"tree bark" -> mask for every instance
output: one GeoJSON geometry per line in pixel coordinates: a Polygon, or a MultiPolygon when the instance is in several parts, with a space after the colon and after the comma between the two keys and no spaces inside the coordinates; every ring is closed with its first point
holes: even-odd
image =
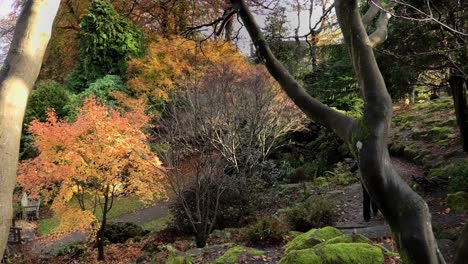
{"type": "Polygon", "coordinates": [[[1,260],[7,242],[12,216],[12,197],[15,184],[18,159],[19,155],[19,148],[23,119],[28,97],[37,78],[48,42],[50,38],[53,22],[61,0],[27,0],[18,20],[11,46],[3,67],[0,72],[0,217],[0,258],[1,260]]]}
{"type": "Polygon", "coordinates": [[[335,6],[338,19],[347,46],[352,59],[356,75],[359,82],[365,104],[363,118],[357,121],[338,113],[310,96],[294,79],[272,54],[261,32],[244,0],[230,0],[237,10],[270,74],[278,81],[282,88],[288,95],[310,118],[331,129],[352,148],[358,159],[362,180],[372,199],[377,205],[389,223],[398,245],[404,263],[445,263],[438,249],[431,227],[431,216],[427,205],[424,200],[409,187],[396,172],[391,163],[387,145],[392,113],[392,103],[382,76],[377,64],[372,48],[384,41],[386,37],[386,27],[389,16],[381,13],[375,34],[371,34],[374,39],[370,39],[365,29],[359,12],[357,0],[335,0],[335,6]]]}
{"type": "Polygon", "coordinates": [[[455,112],[458,126],[459,126],[461,138],[462,139],[463,151],[468,153],[468,101],[467,88],[468,90],[467,80],[463,77],[454,75],[450,77],[449,82],[454,103],[455,112]]]}
{"type": "Polygon", "coordinates": [[[465,226],[461,235],[458,241],[457,240],[458,249],[455,256],[454,263],[455,264],[466,264],[466,263],[468,259],[468,224],[465,224],[465,226]]]}
{"type": "Polygon", "coordinates": [[[104,199],[104,204],[102,208],[102,218],[100,227],[96,235],[96,246],[98,250],[98,261],[102,261],[105,260],[104,247],[104,234],[107,222],[107,214],[110,209],[109,206],[109,187],[107,184],[104,199]]]}

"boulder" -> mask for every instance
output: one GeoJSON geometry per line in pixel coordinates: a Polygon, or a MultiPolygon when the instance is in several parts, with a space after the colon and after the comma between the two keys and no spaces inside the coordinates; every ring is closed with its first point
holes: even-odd
{"type": "Polygon", "coordinates": [[[326,227],[318,229],[313,229],[305,233],[301,234],[296,237],[282,248],[287,252],[294,250],[299,250],[304,249],[311,248],[316,245],[336,237],[343,235],[343,233],[337,229],[332,227],[326,227]]]}
{"type": "Polygon", "coordinates": [[[385,253],[382,248],[365,243],[335,243],[331,244],[326,244],[312,248],[297,250],[292,250],[285,255],[280,261],[279,264],[353,264],[375,264],[384,263],[385,253]]]}

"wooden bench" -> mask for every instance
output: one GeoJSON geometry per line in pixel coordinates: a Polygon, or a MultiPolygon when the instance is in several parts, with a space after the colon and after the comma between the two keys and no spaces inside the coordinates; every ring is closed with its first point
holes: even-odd
{"type": "Polygon", "coordinates": [[[24,220],[27,220],[30,213],[35,213],[36,218],[39,219],[40,199],[36,201],[33,201],[29,200],[28,196],[25,192],[21,200],[22,216],[24,220]]]}

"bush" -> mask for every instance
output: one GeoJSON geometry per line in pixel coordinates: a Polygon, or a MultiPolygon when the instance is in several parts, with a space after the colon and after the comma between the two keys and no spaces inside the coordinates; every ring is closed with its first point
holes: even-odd
{"type": "Polygon", "coordinates": [[[287,230],[284,224],[278,220],[274,219],[266,218],[267,219],[262,219],[251,225],[243,229],[241,233],[241,238],[245,241],[247,245],[252,246],[266,246],[277,245],[281,244],[284,240],[284,238],[287,234],[287,230]]]}
{"type": "Polygon", "coordinates": [[[286,174],[284,178],[287,182],[292,183],[297,183],[312,180],[316,177],[318,170],[318,166],[314,163],[306,163],[301,166],[292,170],[287,174],[286,174]]]}
{"type": "Polygon", "coordinates": [[[313,195],[304,202],[297,204],[290,208],[286,210],[286,218],[288,223],[293,230],[304,232],[309,230],[313,228],[318,228],[331,225],[335,222],[336,214],[334,210],[334,205],[328,200],[322,196],[317,195],[313,195]]]}
{"type": "MultiPolygon", "coordinates": [[[[241,227],[253,217],[254,207],[255,203],[252,202],[252,190],[253,186],[242,180],[232,177],[225,178],[225,189],[221,196],[220,196],[216,221],[213,229],[222,229],[230,227],[241,227]]],[[[183,206],[182,199],[177,198],[170,208],[171,213],[174,217],[173,225],[181,232],[192,235],[194,233],[189,220],[183,206]]],[[[195,191],[196,185],[193,183],[183,190],[184,199],[188,206],[192,210],[192,214],[194,214],[196,207],[195,191]]],[[[212,191],[208,192],[211,196],[210,199],[214,204],[216,193],[216,186],[211,186],[212,191]]]]}
{"type": "Polygon", "coordinates": [[[148,231],[143,230],[143,228],[133,223],[125,222],[118,222],[114,223],[107,223],[104,233],[104,237],[111,243],[122,243],[128,240],[128,239],[146,235],[148,231]]]}
{"type": "Polygon", "coordinates": [[[464,191],[468,192],[468,162],[459,162],[447,168],[447,172],[450,177],[449,187],[449,191],[452,193],[460,191],[464,191]]]}
{"type": "Polygon", "coordinates": [[[56,115],[60,118],[64,118],[68,115],[68,111],[66,107],[70,102],[70,94],[62,85],[55,81],[43,81],[38,84],[32,92],[28,102],[28,104],[25,115],[24,122],[25,124],[29,124],[32,120],[37,119],[42,122],[46,121],[47,116],[46,115],[49,109],[54,109],[56,115]]]}
{"type": "Polygon", "coordinates": [[[332,171],[327,172],[328,176],[327,175],[328,180],[331,184],[338,185],[349,185],[351,184],[359,181],[359,178],[353,174],[350,170],[348,165],[347,164],[342,162],[338,162],[332,171]]]}
{"type": "Polygon", "coordinates": [[[315,161],[317,168],[317,175],[322,175],[326,171],[331,169],[333,165],[340,161],[352,156],[348,147],[342,140],[337,137],[335,133],[328,129],[322,128],[317,139],[311,143],[309,147],[316,150],[317,156],[315,161]]]}
{"type": "Polygon", "coordinates": [[[71,242],[71,243],[58,249],[56,255],[57,256],[68,256],[72,258],[76,258],[80,256],[86,251],[86,247],[83,243],[79,242],[71,242]]]}

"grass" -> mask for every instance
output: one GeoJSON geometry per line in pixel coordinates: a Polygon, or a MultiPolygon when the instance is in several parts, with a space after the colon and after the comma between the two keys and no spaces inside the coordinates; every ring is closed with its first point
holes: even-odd
{"type": "MultiPolygon", "coordinates": [[[[128,197],[117,198],[114,200],[114,204],[111,210],[107,215],[109,220],[142,208],[144,207],[144,203],[140,201],[137,196],[126,196],[128,197]]],[[[60,223],[59,219],[52,217],[53,218],[43,219],[39,221],[37,233],[42,236],[46,235],[51,234],[54,230],[60,223]]],[[[76,199],[72,199],[70,203],[70,207],[76,207],[79,211],[79,206],[76,199]]],[[[99,207],[95,215],[96,215],[97,219],[102,220],[102,212],[99,207]]]]}
{"type": "MultiPolygon", "coordinates": [[[[114,202],[113,206],[111,210],[107,215],[108,219],[112,219],[117,217],[134,211],[145,207],[145,205],[142,201],[141,202],[137,196],[127,196],[129,197],[125,197],[118,199],[114,200],[114,202]]],[[[103,219],[102,218],[102,213],[99,209],[96,215],[99,220],[103,219]]]]}
{"type": "Polygon", "coordinates": [[[57,218],[53,217],[52,218],[44,219],[40,220],[39,223],[38,227],[37,232],[40,236],[44,236],[50,234],[60,223],[60,222],[57,218]]]}
{"type": "Polygon", "coordinates": [[[159,218],[148,221],[140,225],[144,230],[147,230],[151,232],[157,232],[163,229],[168,226],[169,223],[173,221],[173,217],[170,213],[166,215],[159,218]]]}

